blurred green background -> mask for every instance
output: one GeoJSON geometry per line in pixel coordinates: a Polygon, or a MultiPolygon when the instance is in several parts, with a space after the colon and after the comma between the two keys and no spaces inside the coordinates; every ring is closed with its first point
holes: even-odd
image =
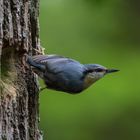
{"type": "Polygon", "coordinates": [[[110,68],[117,68],[121,70],[120,72],[112,74],[106,76],[88,89],[80,94],[74,95],[67,94],[62,92],[58,92],[50,90],[44,90],[40,95],[40,128],[43,132],[44,136],[44,140],[140,140],[140,25],[140,1],[136,0],[61,0],[40,0],[40,31],[41,45],[46,48],[45,53],[48,54],[57,54],[70,57],[79,61],[82,63],[98,63],[110,68]]]}

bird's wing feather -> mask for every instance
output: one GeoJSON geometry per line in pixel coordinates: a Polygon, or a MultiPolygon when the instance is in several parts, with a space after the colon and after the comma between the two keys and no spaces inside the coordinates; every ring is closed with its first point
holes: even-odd
{"type": "Polygon", "coordinates": [[[37,63],[45,63],[45,61],[48,61],[50,59],[54,59],[65,58],[63,56],[55,55],[36,55],[32,57],[33,61],[35,61],[37,63]]]}
{"type": "Polygon", "coordinates": [[[57,55],[35,55],[37,56],[33,56],[32,58],[35,63],[39,63],[45,65],[48,71],[52,73],[56,73],[61,72],[64,68],[66,64],[75,63],[81,64],[79,62],[69,58],[57,55]]]}

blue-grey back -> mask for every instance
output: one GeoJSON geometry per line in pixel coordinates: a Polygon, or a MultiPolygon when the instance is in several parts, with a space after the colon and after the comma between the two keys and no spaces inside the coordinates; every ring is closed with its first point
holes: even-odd
{"type": "Polygon", "coordinates": [[[79,63],[78,61],[68,58],[56,55],[36,55],[38,56],[33,56],[32,58],[35,63],[39,63],[40,64],[45,65],[48,71],[54,73],[59,73],[63,71],[63,72],[67,72],[68,74],[70,71],[70,75],[72,72],[77,72],[77,74],[81,74],[84,71],[85,67],[84,65],[79,63]]]}
{"type": "Polygon", "coordinates": [[[84,65],[79,63],[78,61],[64,57],[56,55],[50,55],[46,56],[42,55],[38,55],[38,56],[33,57],[33,61],[35,61],[35,62],[46,66],[45,79],[46,77],[46,84],[50,86],[50,88],[56,88],[58,91],[60,86],[62,91],[62,88],[64,88],[63,90],[75,91],[82,90],[83,86],[83,79],[82,81],[83,74],[85,70],[85,66],[84,65]]]}

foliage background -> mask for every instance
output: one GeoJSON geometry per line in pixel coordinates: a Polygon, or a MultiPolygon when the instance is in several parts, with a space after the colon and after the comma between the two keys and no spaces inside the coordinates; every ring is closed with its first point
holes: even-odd
{"type": "Polygon", "coordinates": [[[41,25],[40,33],[42,46],[46,48],[46,54],[57,54],[67,56],[77,60],[83,63],[98,63],[111,68],[117,68],[121,70],[120,72],[108,75],[82,93],[77,95],[70,95],[62,92],[58,92],[50,90],[44,90],[40,95],[40,108],[41,118],[40,127],[43,131],[44,135],[44,140],[120,140],[140,140],[140,26],[140,1],[136,0],[79,0],[40,0],[40,27],[41,25]]]}

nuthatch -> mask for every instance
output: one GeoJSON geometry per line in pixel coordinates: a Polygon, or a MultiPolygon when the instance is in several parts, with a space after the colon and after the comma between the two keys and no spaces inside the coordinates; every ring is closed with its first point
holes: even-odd
{"type": "Polygon", "coordinates": [[[75,60],[61,56],[55,55],[37,55],[32,57],[28,56],[27,59],[27,63],[31,65],[33,67],[33,71],[43,79],[47,87],[46,88],[52,89],[54,90],[61,91],[73,94],[79,93],[87,88],[108,73],[116,72],[119,70],[113,69],[108,69],[105,67],[98,64],[82,64],[75,60]]]}

